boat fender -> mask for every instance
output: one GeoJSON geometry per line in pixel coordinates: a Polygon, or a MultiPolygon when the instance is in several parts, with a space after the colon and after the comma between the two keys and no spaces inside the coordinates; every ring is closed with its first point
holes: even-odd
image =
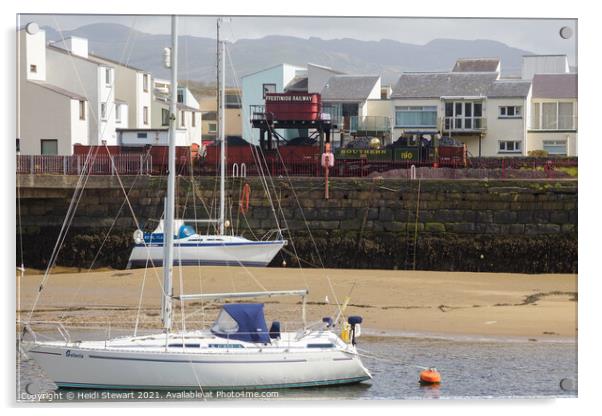
{"type": "Polygon", "coordinates": [[[248,212],[250,204],[250,199],[251,189],[249,184],[245,183],[242,190],[240,199],[239,204],[239,208],[241,213],[245,214],[248,212]]]}
{"type": "Polygon", "coordinates": [[[349,343],[351,339],[350,337],[351,325],[348,323],[344,323],[342,327],[341,334],[341,338],[345,343],[349,343]]]}

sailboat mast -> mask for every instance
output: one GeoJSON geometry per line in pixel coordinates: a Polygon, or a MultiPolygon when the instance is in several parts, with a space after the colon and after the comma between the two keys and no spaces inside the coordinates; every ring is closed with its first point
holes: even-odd
{"type": "Polygon", "coordinates": [[[175,150],[177,118],[177,91],[178,87],[177,76],[177,52],[178,48],[177,29],[178,20],[177,16],[173,15],[172,20],[171,77],[170,119],[169,136],[168,171],[166,205],[164,223],[164,248],[163,271],[163,287],[164,291],[162,299],[162,316],[163,326],[166,331],[170,330],[172,325],[172,304],[173,286],[172,282],[173,262],[174,216],[175,198],[176,154],[175,150]]]}
{"type": "Polygon", "coordinates": [[[219,18],[217,20],[217,60],[218,82],[218,100],[219,104],[218,109],[219,136],[220,146],[220,196],[219,229],[219,235],[225,235],[225,183],[226,167],[225,124],[224,120],[225,92],[225,67],[224,42],[220,40],[220,26],[223,19],[219,18]]]}

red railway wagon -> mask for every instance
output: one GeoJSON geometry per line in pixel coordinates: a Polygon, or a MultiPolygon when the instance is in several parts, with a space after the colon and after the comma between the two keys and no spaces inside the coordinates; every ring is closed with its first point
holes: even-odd
{"type": "Polygon", "coordinates": [[[290,93],[267,93],[265,99],[265,112],[271,116],[274,120],[291,121],[315,121],[320,119],[321,109],[321,98],[320,94],[314,93],[313,94],[292,92],[290,93]]]}
{"type": "MultiPolygon", "coordinates": [[[[273,159],[278,161],[280,157],[285,161],[295,161],[301,162],[318,160],[319,154],[319,150],[318,146],[280,146],[277,151],[273,150],[269,151],[265,150],[262,151],[256,146],[255,155],[258,153],[267,160],[273,159]]],[[[228,165],[235,163],[239,164],[244,163],[248,166],[255,165],[255,158],[252,149],[252,145],[231,145],[227,147],[226,157],[228,165]]],[[[220,149],[219,145],[208,145],[206,149],[204,160],[205,164],[210,166],[217,165],[219,161],[220,149]]]]}

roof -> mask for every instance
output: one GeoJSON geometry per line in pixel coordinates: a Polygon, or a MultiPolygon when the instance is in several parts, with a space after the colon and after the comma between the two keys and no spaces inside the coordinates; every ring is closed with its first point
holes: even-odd
{"type": "Polygon", "coordinates": [[[263,343],[269,343],[270,339],[263,311],[264,304],[246,303],[238,303],[234,304],[227,304],[223,305],[222,309],[211,330],[215,335],[248,342],[263,343]],[[231,321],[234,320],[235,324],[231,321]]]}
{"type": "Polygon", "coordinates": [[[499,58],[463,58],[457,60],[451,72],[496,72],[500,64],[499,58]]]}
{"type": "Polygon", "coordinates": [[[391,98],[439,98],[443,96],[486,96],[488,91],[492,84],[498,77],[498,73],[492,72],[483,73],[475,72],[471,73],[461,72],[448,72],[446,73],[405,73],[401,75],[393,90],[391,98]]]}
{"type": "Polygon", "coordinates": [[[80,56],[81,55],[74,54],[70,51],[61,47],[50,44],[47,45],[48,48],[56,51],[70,56],[74,58],[80,59],[91,63],[105,67],[114,68],[114,66],[101,62],[97,60],[80,56]]]}
{"type": "Polygon", "coordinates": [[[68,97],[72,99],[83,101],[87,101],[87,98],[84,96],[64,89],[49,83],[41,81],[28,80],[28,82],[43,88],[50,90],[54,92],[68,97]]]}
{"type": "Polygon", "coordinates": [[[568,74],[535,74],[532,81],[533,85],[533,98],[578,98],[578,81],[576,73],[570,73],[568,74]]]}
{"type": "Polygon", "coordinates": [[[531,82],[527,81],[509,80],[496,80],[488,91],[487,96],[492,98],[501,97],[527,97],[529,93],[531,86],[531,82]]]}
{"type": "Polygon", "coordinates": [[[331,73],[340,75],[345,74],[344,72],[337,70],[335,70],[330,67],[325,66],[312,63],[308,63],[307,65],[309,69],[310,66],[331,72],[331,73]]]}
{"type": "Polygon", "coordinates": [[[106,61],[114,64],[128,68],[138,72],[149,73],[151,73],[150,72],[118,61],[108,58],[97,55],[96,54],[88,53],[89,60],[90,59],[94,61],[99,61],[104,64],[102,61],[106,61]]]}
{"type": "Polygon", "coordinates": [[[322,90],[321,95],[323,101],[362,101],[366,100],[377,82],[381,78],[377,75],[335,75],[331,76],[322,90]]]}
{"type": "Polygon", "coordinates": [[[244,78],[261,73],[262,72],[272,69],[282,66],[288,66],[292,67],[296,69],[305,69],[303,67],[286,63],[278,63],[280,64],[273,65],[269,67],[258,70],[241,76],[241,79],[244,78]]]}
{"type": "Polygon", "coordinates": [[[290,91],[307,92],[308,90],[308,77],[295,76],[285,87],[284,90],[286,91],[290,91]]]}
{"type": "Polygon", "coordinates": [[[567,57],[567,55],[565,54],[528,54],[524,55],[521,56],[525,57],[567,57]]]}
{"type": "MultiPolygon", "coordinates": [[[[187,111],[200,112],[200,109],[188,106],[182,103],[177,103],[177,109],[180,110],[187,111]]],[[[168,108],[169,108],[170,104],[168,101],[166,101],[155,99],[154,101],[159,104],[161,104],[168,108]]]]}
{"type": "Polygon", "coordinates": [[[177,109],[179,110],[196,112],[200,112],[201,111],[197,108],[193,108],[195,107],[188,106],[182,103],[177,103],[177,109]]]}
{"type": "Polygon", "coordinates": [[[208,112],[204,112],[202,113],[203,117],[203,121],[213,121],[217,120],[217,112],[215,111],[210,111],[208,112]]]}

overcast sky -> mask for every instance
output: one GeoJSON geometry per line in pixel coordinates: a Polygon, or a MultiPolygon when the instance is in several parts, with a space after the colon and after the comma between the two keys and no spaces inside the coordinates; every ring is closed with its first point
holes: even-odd
{"type": "MultiPolygon", "coordinates": [[[[303,17],[232,17],[230,22],[224,24],[223,37],[233,41],[244,38],[259,38],[269,35],[285,35],[305,38],[318,37],[323,39],[352,38],[363,40],[393,39],[401,42],[421,45],[438,38],[459,39],[487,39],[499,41],[508,45],[540,54],[567,54],[572,65],[576,65],[577,23],[575,19],[481,19],[401,18],[333,18],[303,17]],[[567,40],[562,38],[559,34],[560,29],[565,26],[572,28],[573,36],[567,40]]],[[[33,20],[42,26],[46,25],[63,30],[70,30],[87,24],[98,23],[119,23],[147,33],[158,34],[166,34],[170,32],[170,20],[167,16],[81,15],[21,15],[19,24],[23,25],[33,20]]],[[[182,16],[180,20],[180,34],[215,38],[215,17],[182,16]]]]}

